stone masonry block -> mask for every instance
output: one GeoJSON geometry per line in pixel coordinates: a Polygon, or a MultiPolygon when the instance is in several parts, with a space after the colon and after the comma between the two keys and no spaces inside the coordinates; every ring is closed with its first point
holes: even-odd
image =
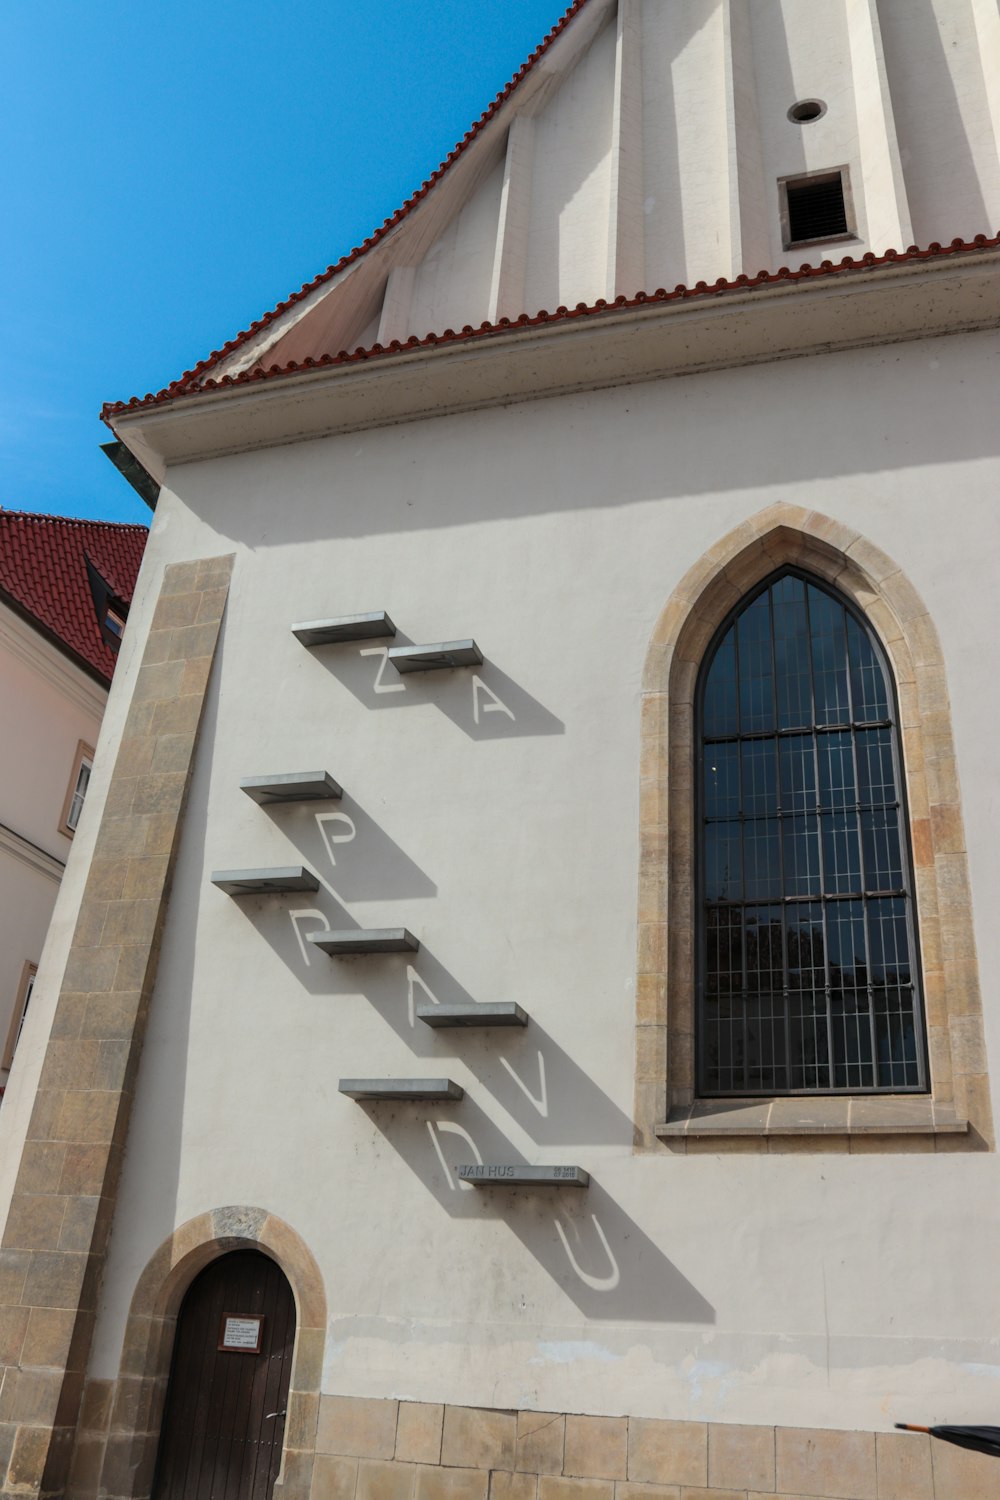
{"type": "Polygon", "coordinates": [[[409,1402],[402,1401],[399,1406],[396,1436],[395,1458],[400,1461],[412,1463],[435,1464],[440,1463],[444,1407],[440,1404],[409,1402]]]}
{"type": "Polygon", "coordinates": [[[50,1367],[59,1368],[65,1366],[73,1336],[76,1318],[75,1310],[34,1307],[30,1309],[20,1361],[23,1366],[38,1368],[50,1367]]]}
{"type": "Polygon", "coordinates": [[[74,1309],[78,1306],[80,1293],[87,1267],[86,1254],[67,1252],[32,1252],[30,1264],[21,1295],[22,1304],[30,1307],[74,1309]]]}
{"type": "Polygon", "coordinates": [[[441,1462],[444,1466],[513,1470],[516,1432],[516,1413],[488,1409],[445,1406],[441,1462]]]}
{"type": "Polygon", "coordinates": [[[897,1432],[878,1432],[876,1436],[877,1484],[879,1500],[935,1500],[931,1453],[931,1439],[928,1435],[897,1432]]]}
{"type": "Polygon", "coordinates": [[[615,1500],[681,1500],[681,1491],[678,1486],[668,1485],[639,1484],[630,1481],[615,1483],[615,1500]]]}
{"type": "Polygon", "coordinates": [[[537,1494],[538,1476],[533,1473],[511,1473],[507,1471],[500,1470],[490,1473],[489,1500],[536,1500],[537,1494]]]}
{"type": "Polygon", "coordinates": [[[447,1468],[423,1466],[415,1466],[416,1481],[412,1500],[487,1500],[488,1492],[489,1472],[484,1469],[447,1468]]]}
{"type": "Polygon", "coordinates": [[[945,1442],[935,1441],[931,1447],[935,1500],[996,1500],[998,1492],[998,1462],[996,1458],[959,1448],[945,1442]]]}
{"type": "Polygon", "coordinates": [[[808,1496],[842,1497],[846,1500],[876,1500],[877,1495],[874,1433],[778,1427],[776,1431],[776,1482],[778,1491],[808,1496]]]}
{"type": "Polygon", "coordinates": [[[520,1411],[517,1416],[516,1439],[516,1470],[539,1474],[560,1475],[563,1470],[566,1419],[562,1414],[528,1411],[520,1411]]]}
{"type": "Polygon", "coordinates": [[[632,1480],[664,1484],[707,1485],[707,1427],[706,1423],[633,1418],[629,1424],[628,1478],[632,1480]]]}
{"type": "Polygon", "coordinates": [[[717,1423],[710,1423],[708,1429],[708,1481],[713,1487],[766,1491],[773,1490],[775,1483],[775,1435],[772,1427],[717,1423]]]}
{"type": "Polygon", "coordinates": [[[360,1458],[391,1458],[394,1452],[398,1401],[340,1396],[323,1396],[321,1400],[316,1451],[360,1458]]]}
{"type": "Polygon", "coordinates": [[[317,1454],[315,1461],[311,1500],[355,1500],[355,1494],[359,1461],[355,1458],[348,1458],[317,1454]]]}
{"type": "Polygon", "coordinates": [[[392,1461],[360,1460],[358,1466],[356,1500],[409,1500],[413,1489],[416,1471],[415,1466],[392,1461]]]}
{"type": "Polygon", "coordinates": [[[613,1481],[549,1476],[540,1476],[538,1484],[538,1500],[614,1500],[614,1485],[613,1481]]]}
{"type": "Polygon", "coordinates": [[[568,1415],[566,1421],[564,1474],[578,1477],[625,1480],[627,1474],[627,1439],[628,1423],[626,1418],[568,1415]]]}
{"type": "Polygon", "coordinates": [[[26,1195],[16,1195],[12,1200],[3,1236],[4,1247],[32,1250],[44,1250],[53,1248],[57,1243],[66,1206],[64,1199],[50,1195],[26,1195]]]}

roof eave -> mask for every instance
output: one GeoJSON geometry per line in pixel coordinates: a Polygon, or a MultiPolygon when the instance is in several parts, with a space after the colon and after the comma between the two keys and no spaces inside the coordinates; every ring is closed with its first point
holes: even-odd
{"type": "Polygon", "coordinates": [[[809,276],[697,291],[682,298],[565,312],[521,325],[463,332],[412,348],[369,352],[329,364],[207,388],[107,414],[108,426],[160,482],[170,465],[468,410],[684,374],[995,327],[1000,297],[1000,248],[993,245],[830,271],[809,276]]]}

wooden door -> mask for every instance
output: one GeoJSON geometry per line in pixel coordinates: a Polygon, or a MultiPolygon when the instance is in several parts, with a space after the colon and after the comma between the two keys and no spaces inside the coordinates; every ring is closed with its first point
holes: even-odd
{"type": "Polygon", "coordinates": [[[278,1266],[261,1252],[249,1250],[225,1254],[202,1271],[187,1290],[179,1315],[153,1490],[154,1500],[269,1500],[280,1464],[295,1330],[295,1307],[289,1283],[278,1266]],[[253,1350],[255,1334],[260,1343],[259,1353],[253,1350]]]}

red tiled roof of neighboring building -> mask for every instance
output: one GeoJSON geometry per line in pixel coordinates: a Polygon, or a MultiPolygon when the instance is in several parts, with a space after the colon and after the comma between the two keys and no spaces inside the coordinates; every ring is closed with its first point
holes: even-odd
{"type": "Polygon", "coordinates": [[[110,684],[117,658],[102,637],[87,571],[87,558],[117,598],[126,605],[130,604],[148,533],[144,527],[0,509],[0,599],[28,619],[93,677],[110,684]]]}
{"type": "Polygon", "coordinates": [[[913,246],[902,252],[890,249],[880,255],[869,252],[858,258],[844,257],[838,264],[825,260],[817,267],[807,263],[796,269],[761,270],[754,276],[741,275],[732,280],[721,278],[711,285],[701,280],[692,287],[680,285],[670,292],[662,287],[651,293],[641,292],[632,297],[619,296],[612,302],[599,298],[594,304],[578,303],[573,309],[565,306],[488,323],[411,337],[404,341],[393,340],[386,348],[377,342],[373,346],[263,368],[257,365],[233,376],[198,378],[188,376],[158,392],[103,406],[101,416],[108,424],[116,416],[185,397],[336,366],[341,366],[408,351],[478,339],[513,329],[558,323],[608,312],[745,291],[784,282],[805,282],[826,277],[850,274],[901,263],[933,260],[1000,247],[1000,233],[993,236],[978,235],[969,241],[956,239],[947,245],[935,242],[924,248],[913,246]]]}

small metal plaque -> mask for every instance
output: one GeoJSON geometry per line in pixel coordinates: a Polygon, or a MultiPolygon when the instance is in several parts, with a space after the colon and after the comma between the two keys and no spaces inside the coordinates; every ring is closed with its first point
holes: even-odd
{"type": "Polygon", "coordinates": [[[589,1174],[577,1166],[546,1166],[491,1164],[462,1164],[455,1169],[460,1180],[477,1187],[488,1186],[569,1186],[586,1187],[589,1183],[589,1174]]]}
{"type": "Polygon", "coordinates": [[[221,1323],[218,1347],[220,1351],[257,1354],[261,1352],[263,1337],[264,1315],[235,1315],[225,1314],[221,1323]]]}

